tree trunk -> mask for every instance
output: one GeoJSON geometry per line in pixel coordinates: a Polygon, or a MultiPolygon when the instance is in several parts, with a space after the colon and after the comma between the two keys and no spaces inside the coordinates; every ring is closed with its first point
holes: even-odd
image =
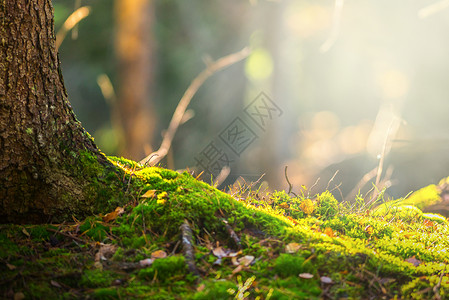
{"type": "Polygon", "coordinates": [[[151,98],[152,84],[154,80],[153,65],[153,39],[152,28],[153,18],[153,0],[115,0],[116,22],[116,52],[118,64],[119,83],[118,90],[118,104],[123,130],[124,139],[123,148],[120,152],[124,156],[136,160],[140,160],[148,154],[144,150],[146,146],[150,149],[155,129],[155,116],[151,98]]]}
{"type": "Polygon", "coordinates": [[[19,222],[35,223],[52,221],[58,222],[87,215],[100,210],[104,211],[117,204],[118,198],[111,196],[119,186],[117,179],[118,170],[97,148],[90,136],[76,119],[69,102],[61,73],[59,60],[55,46],[52,0],[2,0],[0,4],[0,38],[1,42],[0,53],[0,198],[1,207],[0,223],[19,222]],[[115,178],[116,184],[107,182],[115,178]]]}

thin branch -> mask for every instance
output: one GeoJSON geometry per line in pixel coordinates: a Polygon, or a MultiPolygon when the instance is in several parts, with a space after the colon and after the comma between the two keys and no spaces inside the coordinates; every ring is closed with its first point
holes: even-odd
{"type": "Polygon", "coordinates": [[[320,180],[320,177],[318,177],[315,182],[308,190],[307,198],[310,198],[310,194],[313,188],[317,185],[320,180]]]}
{"type": "Polygon", "coordinates": [[[447,264],[445,264],[440,276],[438,283],[433,287],[433,291],[435,295],[434,297],[436,300],[440,300],[442,299],[440,294],[439,293],[439,288],[440,290],[442,280],[445,273],[445,271],[447,264]]]}
{"type": "Polygon", "coordinates": [[[396,120],[395,119],[397,118],[393,118],[387,131],[382,149],[382,152],[380,157],[379,164],[377,170],[377,174],[375,183],[376,187],[379,184],[383,169],[383,165],[386,153],[387,145],[390,140],[391,130],[396,120]]]}
{"type": "Polygon", "coordinates": [[[288,177],[287,174],[287,170],[288,166],[285,166],[285,170],[284,171],[286,180],[289,186],[289,189],[287,194],[290,194],[292,190],[292,186],[291,182],[290,182],[288,177]]]}
{"type": "Polygon", "coordinates": [[[56,230],[55,230],[51,228],[46,228],[47,231],[50,231],[58,234],[72,239],[79,242],[84,244],[88,244],[89,242],[76,237],[66,233],[56,230]]]}
{"type": "Polygon", "coordinates": [[[57,33],[56,36],[56,50],[58,50],[68,31],[69,31],[77,24],[83,19],[89,15],[90,11],[90,7],[86,6],[84,6],[77,9],[67,18],[62,27],[57,33]]]}
{"type": "Polygon", "coordinates": [[[328,190],[331,182],[335,179],[336,176],[339,172],[339,170],[336,170],[336,171],[329,181],[327,185],[326,190],[328,190]]]}
{"type": "Polygon", "coordinates": [[[140,164],[145,165],[149,163],[152,165],[156,164],[168,154],[168,150],[171,146],[172,141],[177,130],[182,121],[185,112],[191,100],[201,86],[210,76],[226,67],[238,62],[247,57],[250,53],[250,49],[246,47],[240,51],[221,58],[216,61],[209,64],[192,82],[183,95],[176,108],[168,128],[165,133],[160,148],[140,161],[140,164]],[[151,156],[155,156],[153,160],[151,160],[151,156]]]}

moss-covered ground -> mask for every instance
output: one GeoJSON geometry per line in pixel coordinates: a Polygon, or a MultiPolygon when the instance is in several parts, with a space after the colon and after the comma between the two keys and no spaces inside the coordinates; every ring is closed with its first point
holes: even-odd
{"type": "Polygon", "coordinates": [[[430,186],[405,199],[386,202],[374,209],[374,205],[367,206],[361,198],[352,204],[338,203],[329,191],[314,196],[306,195],[293,196],[281,191],[263,196],[256,191],[244,190],[231,196],[216,189],[186,173],[181,174],[162,168],[142,168],[134,162],[113,158],[114,163],[125,170],[126,193],[130,199],[129,204],[113,211],[64,224],[40,225],[0,225],[0,298],[11,299],[269,299],[449,299],[449,227],[447,219],[439,215],[422,213],[423,199],[436,200],[438,193],[437,186],[430,186]],[[194,255],[192,262],[185,251],[187,242],[182,230],[186,224],[192,229],[194,255]]]}

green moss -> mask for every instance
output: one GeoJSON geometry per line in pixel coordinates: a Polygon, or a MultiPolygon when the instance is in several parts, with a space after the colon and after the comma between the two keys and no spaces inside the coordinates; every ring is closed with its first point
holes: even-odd
{"type": "Polygon", "coordinates": [[[411,205],[416,207],[419,209],[423,209],[427,206],[432,205],[436,203],[440,200],[440,198],[437,186],[433,185],[429,185],[429,186],[423,188],[417,191],[412,194],[406,199],[401,200],[401,205],[411,205]]]}
{"type": "Polygon", "coordinates": [[[112,287],[110,288],[99,288],[95,289],[91,295],[93,299],[120,299],[119,292],[118,294],[117,288],[112,287]]]}
{"type": "Polygon", "coordinates": [[[163,283],[168,282],[169,279],[173,280],[176,277],[178,280],[184,276],[186,272],[186,266],[185,261],[183,256],[173,256],[169,257],[155,260],[151,266],[151,267],[143,269],[138,272],[138,276],[143,279],[150,280],[157,280],[163,283]]]}
{"type": "Polygon", "coordinates": [[[317,280],[311,279],[302,279],[298,277],[292,277],[294,276],[283,279],[278,279],[274,281],[272,285],[274,289],[273,293],[270,299],[305,299],[320,299],[321,289],[317,280]]]}
{"type": "Polygon", "coordinates": [[[50,233],[47,230],[48,225],[41,225],[37,226],[33,226],[27,227],[27,231],[29,232],[31,238],[38,240],[48,239],[50,237],[50,233]]]}
{"type": "Polygon", "coordinates": [[[447,276],[443,276],[440,283],[440,276],[436,275],[432,275],[434,276],[429,276],[417,278],[402,286],[401,290],[404,296],[404,297],[412,299],[435,299],[435,293],[434,289],[439,283],[438,294],[440,295],[441,299],[445,299],[449,298],[449,279],[447,276]]]}
{"type": "Polygon", "coordinates": [[[105,226],[101,219],[97,217],[89,217],[80,225],[79,229],[82,234],[84,234],[89,237],[96,241],[102,241],[106,238],[107,234],[109,231],[109,227],[105,226]]]}
{"type": "MultiPolygon", "coordinates": [[[[123,215],[105,224],[100,216],[91,216],[76,224],[58,226],[66,235],[58,235],[61,247],[54,250],[48,242],[51,232],[46,225],[25,227],[12,226],[0,231],[0,256],[5,263],[0,265],[0,271],[6,278],[4,282],[13,282],[15,291],[25,290],[24,281],[38,294],[61,295],[61,290],[49,283],[48,277],[80,293],[84,297],[110,299],[231,299],[237,297],[238,290],[247,293],[247,299],[319,299],[324,291],[332,298],[375,298],[378,286],[374,287],[378,279],[395,278],[392,282],[382,283],[389,295],[404,299],[416,297],[421,294],[428,298],[433,295],[425,289],[435,285],[449,258],[449,227],[446,220],[438,215],[425,214],[415,206],[403,205],[402,200],[388,202],[376,211],[351,209],[340,205],[328,191],[313,197],[292,197],[280,191],[264,198],[253,192],[245,200],[238,200],[195,179],[191,175],[153,167],[146,168],[125,159],[110,158],[123,172],[119,179],[124,186],[110,184],[119,191],[115,196],[95,189],[96,197],[101,197],[100,205],[112,206],[122,196],[132,200],[123,215]],[[230,257],[225,257],[219,265],[213,264],[217,259],[210,251],[219,246],[237,252],[237,246],[225,228],[223,220],[227,221],[240,237],[243,250],[237,256],[251,255],[255,257],[254,263],[239,270],[230,257]],[[179,226],[186,220],[192,228],[195,246],[195,262],[202,275],[199,285],[188,271],[181,250],[179,226]],[[101,261],[103,269],[91,269],[101,244],[93,242],[115,243],[118,247],[113,256],[101,261]],[[151,266],[141,268],[139,261],[150,257],[154,250],[164,250],[170,257],[155,260],[151,266]],[[320,276],[330,276],[334,282],[330,285],[320,282],[320,276]],[[299,278],[299,273],[311,273],[313,278],[299,278]],[[150,189],[155,195],[149,198],[141,196],[150,189]],[[118,286],[111,286],[115,279],[120,279],[118,286]],[[19,273],[25,280],[15,280],[19,273]],[[41,290],[35,286],[44,281],[41,290]],[[298,248],[292,251],[292,242],[298,248]]],[[[89,172],[96,174],[99,186],[105,182],[116,181],[117,173],[111,173],[105,168],[92,167],[89,172]]],[[[446,275],[439,293],[447,298],[446,275]]],[[[95,162],[92,157],[82,158],[86,164],[95,162]]],[[[0,283],[0,288],[6,289],[5,284],[0,283]]]]}
{"type": "Polygon", "coordinates": [[[115,164],[125,168],[129,170],[133,170],[140,169],[143,167],[138,163],[133,161],[122,157],[108,156],[108,159],[115,164]]]}
{"type": "Polygon", "coordinates": [[[96,269],[91,269],[93,270],[85,270],[82,275],[80,284],[87,287],[94,288],[105,287],[109,287],[111,284],[114,278],[113,273],[109,271],[96,269]]]}
{"type": "Polygon", "coordinates": [[[289,254],[282,254],[274,261],[274,272],[283,278],[291,276],[297,276],[301,273],[310,273],[315,271],[313,265],[303,257],[295,255],[289,254]]]}
{"type": "Polygon", "coordinates": [[[334,217],[337,213],[341,211],[341,206],[340,204],[329,191],[326,191],[321,194],[317,196],[317,204],[315,210],[315,215],[321,218],[329,219],[330,218],[334,217]]]}
{"type": "Polygon", "coordinates": [[[230,289],[235,289],[236,287],[235,283],[223,279],[221,280],[216,280],[203,282],[204,286],[204,290],[200,292],[194,294],[191,299],[198,300],[206,300],[213,299],[222,300],[229,299],[232,297],[228,291],[230,289]]]}
{"type": "Polygon", "coordinates": [[[5,259],[10,256],[19,252],[19,248],[16,243],[12,242],[5,232],[0,232],[0,257],[1,259],[5,259]]]}

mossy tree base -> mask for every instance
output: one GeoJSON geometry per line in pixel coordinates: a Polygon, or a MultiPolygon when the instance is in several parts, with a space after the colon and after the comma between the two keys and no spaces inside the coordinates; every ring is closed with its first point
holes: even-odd
{"type": "MultiPolygon", "coordinates": [[[[350,298],[363,299],[449,299],[449,270],[445,267],[449,260],[449,227],[445,218],[423,214],[419,209],[403,214],[369,210],[360,208],[349,208],[337,202],[328,191],[313,199],[302,197],[290,197],[283,192],[275,192],[268,200],[258,199],[256,192],[239,201],[186,174],[159,168],[141,168],[135,163],[122,159],[112,159],[126,174],[128,193],[135,195],[135,201],[126,207],[123,213],[104,216],[92,216],[75,224],[27,226],[3,225],[0,232],[0,273],[4,275],[0,282],[0,295],[7,298],[21,297],[74,299],[88,297],[103,299],[123,299],[136,298],[159,299],[294,299],[350,298]],[[188,223],[192,231],[195,268],[198,272],[200,280],[189,270],[182,244],[180,227],[188,223]],[[154,254],[160,249],[169,255],[165,258],[154,254]],[[237,235],[241,248],[237,244],[232,232],[237,235]]],[[[397,202],[389,208],[398,207],[397,202]]]]}

